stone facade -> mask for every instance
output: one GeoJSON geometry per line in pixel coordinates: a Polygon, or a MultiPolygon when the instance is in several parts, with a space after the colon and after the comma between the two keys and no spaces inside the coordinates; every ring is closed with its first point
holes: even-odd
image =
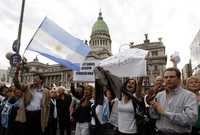
{"type": "Polygon", "coordinates": [[[0,83],[9,84],[11,84],[12,80],[12,79],[9,75],[9,74],[8,70],[0,69],[0,83]]]}
{"type": "Polygon", "coordinates": [[[72,80],[72,70],[66,68],[59,64],[50,65],[41,63],[36,57],[32,62],[27,62],[29,63],[25,64],[27,70],[23,71],[21,71],[22,77],[21,79],[23,83],[27,84],[31,84],[33,80],[33,76],[37,73],[39,73],[43,76],[45,80],[44,81],[44,86],[49,87],[50,87],[54,84],[58,86],[63,85],[61,86],[69,87],[69,81],[72,80]]]}
{"type": "Polygon", "coordinates": [[[158,42],[150,42],[150,41],[147,34],[145,34],[145,38],[144,43],[135,45],[134,44],[132,41],[130,44],[130,48],[137,48],[146,50],[150,51],[148,52],[147,61],[147,76],[144,81],[144,84],[147,86],[152,86],[156,77],[156,76],[163,75],[164,69],[165,71],[167,61],[167,57],[165,53],[165,46],[164,46],[161,38],[160,37],[158,42]]]}

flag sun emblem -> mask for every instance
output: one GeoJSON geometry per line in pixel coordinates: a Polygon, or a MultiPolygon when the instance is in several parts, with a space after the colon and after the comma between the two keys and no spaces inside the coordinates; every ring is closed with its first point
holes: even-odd
{"type": "Polygon", "coordinates": [[[55,50],[57,51],[61,51],[62,47],[58,45],[55,45],[55,50]]]}

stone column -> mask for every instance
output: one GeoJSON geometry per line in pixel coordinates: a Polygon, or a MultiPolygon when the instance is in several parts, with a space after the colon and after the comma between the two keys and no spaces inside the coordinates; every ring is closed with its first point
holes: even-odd
{"type": "Polygon", "coordinates": [[[49,84],[52,85],[52,76],[49,76],[49,84]]]}
{"type": "Polygon", "coordinates": [[[61,85],[65,85],[62,83],[64,82],[63,79],[63,72],[61,72],[60,75],[60,79],[61,85]]]}

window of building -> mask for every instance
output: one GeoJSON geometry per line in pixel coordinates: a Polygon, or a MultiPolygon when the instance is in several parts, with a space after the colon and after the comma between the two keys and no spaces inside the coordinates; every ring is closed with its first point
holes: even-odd
{"type": "Polygon", "coordinates": [[[152,51],[152,56],[157,56],[158,55],[158,51],[152,51]]]}
{"type": "Polygon", "coordinates": [[[155,72],[156,71],[158,70],[158,66],[156,64],[154,67],[155,72]]]}

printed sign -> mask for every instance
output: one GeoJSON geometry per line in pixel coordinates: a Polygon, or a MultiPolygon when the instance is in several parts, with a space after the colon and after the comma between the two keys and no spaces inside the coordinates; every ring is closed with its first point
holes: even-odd
{"type": "Polygon", "coordinates": [[[86,82],[94,82],[95,80],[94,72],[93,71],[96,65],[97,66],[99,62],[100,61],[84,61],[86,62],[82,63],[81,70],[79,71],[74,71],[73,74],[73,81],[86,82]]]}

